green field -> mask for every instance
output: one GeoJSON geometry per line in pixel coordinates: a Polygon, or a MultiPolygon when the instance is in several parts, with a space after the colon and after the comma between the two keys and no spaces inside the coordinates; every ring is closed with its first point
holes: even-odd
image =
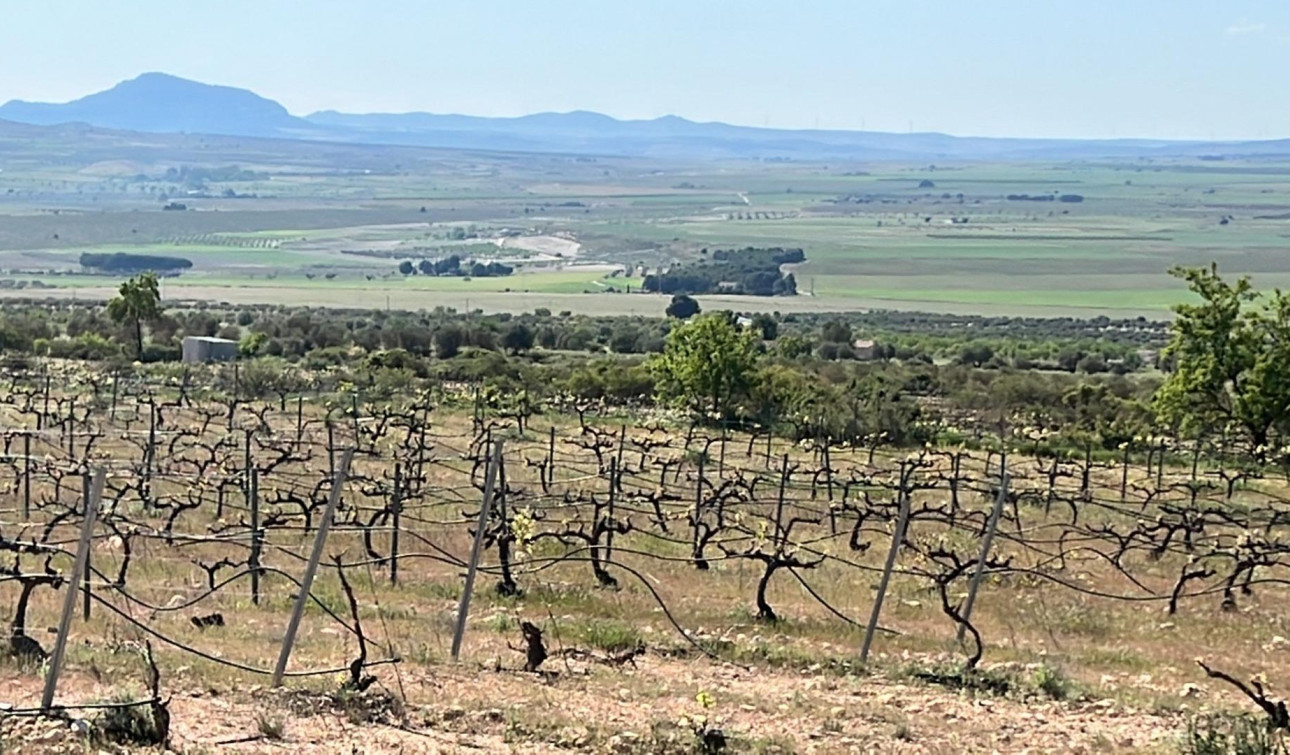
{"type": "MultiPolygon", "coordinates": [[[[175,136],[148,146],[102,143],[90,147],[49,142],[13,143],[0,158],[0,278],[96,292],[114,286],[116,279],[83,275],[77,260],[85,251],[179,255],[193,260],[192,270],[166,282],[168,297],[237,287],[242,297],[366,306],[372,300],[423,293],[489,294],[486,306],[515,309],[500,296],[568,296],[566,309],[661,311],[657,297],[602,297],[600,291],[639,287],[641,272],[700,257],[700,249],[752,246],[803,247],[809,260],[795,269],[800,295],[795,301],[712,301],[735,309],[789,311],[875,307],[998,314],[1163,316],[1184,293],[1168,269],[1217,261],[1226,273],[1250,274],[1261,287],[1290,285],[1290,164],[1255,159],[939,165],[717,162],[690,164],[630,159],[472,153],[402,148],[316,147],[175,136]],[[506,278],[403,278],[397,262],[441,257],[456,250],[474,259],[497,259],[518,267],[506,278]],[[194,186],[169,183],[166,167],[240,165],[262,176],[255,181],[194,186]],[[1007,196],[1079,194],[1082,202],[1016,200],[1007,196]],[[162,199],[185,202],[188,211],[162,211],[162,199]]],[[[6,284],[4,295],[29,293],[6,284]]]]}

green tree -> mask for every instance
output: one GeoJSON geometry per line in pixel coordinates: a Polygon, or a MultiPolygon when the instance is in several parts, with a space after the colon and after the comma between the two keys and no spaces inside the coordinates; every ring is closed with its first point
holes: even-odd
{"type": "Polygon", "coordinates": [[[1155,396],[1154,405],[1159,420],[1194,438],[1227,426],[1241,430],[1257,456],[1263,457],[1273,431],[1285,432],[1290,424],[1290,298],[1278,290],[1262,298],[1244,277],[1231,284],[1221,278],[1215,264],[1206,269],[1176,269],[1171,273],[1187,281],[1189,288],[1202,302],[1174,306],[1176,317],[1172,324],[1172,338],[1163,355],[1176,365],[1155,396]]]}
{"type": "Polygon", "coordinates": [[[671,302],[664,313],[669,317],[674,317],[682,320],[686,320],[697,315],[701,312],[700,306],[697,301],[687,295],[673,295],[671,302]]]}
{"type": "Polygon", "coordinates": [[[433,338],[436,356],[440,359],[450,359],[456,356],[465,342],[466,335],[462,328],[455,324],[448,324],[435,331],[433,338]]]}
{"type": "Polygon", "coordinates": [[[757,313],[752,318],[752,325],[760,332],[762,340],[774,340],[778,337],[779,325],[777,320],[771,315],[764,313],[757,313]]]}
{"type": "Polygon", "coordinates": [[[413,275],[416,271],[416,269],[410,260],[404,260],[399,263],[398,267],[399,273],[405,276],[413,275]]]}
{"type": "Polygon", "coordinates": [[[825,342],[850,344],[853,340],[852,331],[849,325],[843,322],[835,320],[827,323],[822,327],[821,339],[825,342]]]}
{"type": "Polygon", "coordinates": [[[747,394],[754,385],[758,359],[758,335],[754,330],[738,328],[724,314],[710,314],[695,318],[672,329],[666,339],[663,353],[650,360],[650,367],[655,374],[660,400],[685,406],[695,412],[707,412],[714,416],[725,417],[732,413],[736,401],[747,394]]]}
{"type": "Polygon", "coordinates": [[[968,342],[961,347],[956,360],[958,364],[980,367],[991,360],[995,354],[994,350],[988,343],[974,342],[968,342]]]}
{"type": "Polygon", "coordinates": [[[535,337],[533,330],[523,323],[512,323],[504,332],[501,340],[502,346],[513,354],[518,354],[533,348],[535,337]]]}
{"type": "Polygon", "coordinates": [[[159,281],[155,272],[145,272],[131,278],[121,284],[117,297],[110,300],[107,306],[107,313],[111,319],[119,324],[129,324],[133,330],[136,359],[142,355],[143,347],[143,324],[155,320],[161,316],[163,310],[160,304],[159,281]]]}

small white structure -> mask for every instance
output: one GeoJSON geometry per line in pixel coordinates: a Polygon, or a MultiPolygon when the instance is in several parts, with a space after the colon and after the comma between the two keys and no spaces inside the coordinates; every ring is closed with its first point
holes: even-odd
{"type": "Polygon", "coordinates": [[[230,361],[236,359],[238,352],[238,343],[232,340],[212,337],[196,337],[190,336],[184,338],[182,345],[182,362],[187,363],[200,363],[230,361]]]}

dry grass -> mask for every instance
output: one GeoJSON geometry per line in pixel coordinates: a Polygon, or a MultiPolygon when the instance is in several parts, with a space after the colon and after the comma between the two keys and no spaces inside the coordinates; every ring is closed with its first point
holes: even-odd
{"type": "MultiPolygon", "coordinates": [[[[340,525],[325,550],[361,564],[346,571],[357,595],[372,657],[399,656],[401,665],[376,669],[382,686],[406,702],[406,724],[426,734],[405,734],[384,725],[374,739],[416,751],[449,751],[468,744],[523,752],[559,748],[646,752],[693,745],[695,718],[717,721],[738,750],[769,752],[889,749],[950,752],[1021,748],[1099,751],[1170,745],[1192,712],[1243,707],[1227,690],[1208,684],[1191,660],[1198,655],[1238,675],[1264,671],[1274,680],[1286,676],[1284,589],[1262,586],[1227,613],[1216,596],[1184,601],[1177,616],[1164,616],[1161,603],[1111,600],[1018,573],[988,580],[973,616],[986,642],[983,672],[1006,682],[1006,694],[988,684],[953,682],[961,654],[928,580],[897,573],[881,621],[899,635],[879,634],[869,668],[857,663],[862,632],[816,602],[786,570],[776,575],[766,595],[783,621],[758,623],[752,601],[760,565],[710,552],[712,570],[698,573],[689,562],[682,521],[669,522],[678,543],[647,532],[648,510],[618,504],[639,530],[615,538],[617,590],[598,589],[586,562],[552,562],[568,548],[548,541],[536,544],[514,564],[522,596],[497,595],[496,551],[488,551],[473,605],[462,665],[448,661],[462,570],[434,556],[469,552],[468,522],[478,498],[461,455],[472,432],[468,415],[432,414],[435,451],[423,494],[406,503],[399,586],[391,586],[384,565],[368,562],[356,528],[340,525]],[[548,648],[618,652],[643,641],[649,651],[633,665],[614,667],[558,654],[546,662],[547,676],[523,675],[518,625],[526,619],[544,628],[548,648]],[[668,622],[663,607],[715,659],[704,657],[668,622]],[[711,711],[695,702],[701,692],[716,700],[711,711]]],[[[226,660],[269,669],[281,642],[295,585],[278,574],[266,575],[260,606],[252,605],[245,578],[184,610],[150,610],[205,593],[205,575],[193,562],[244,558],[246,540],[171,543],[136,536],[126,589],[142,602],[132,604],[103,584],[95,589],[125,616],[96,604],[91,622],[75,621],[62,700],[98,699],[127,688],[141,693],[140,622],[159,635],[226,660]],[[218,610],[226,626],[198,630],[189,618],[218,610]]],[[[327,721],[349,720],[335,711],[306,715],[263,693],[264,679],[158,642],[164,688],[177,694],[174,731],[190,748],[236,737],[288,738],[295,749],[324,752],[339,741],[327,721]]],[[[290,664],[292,669],[342,668],[359,652],[353,637],[312,604],[307,610],[290,664]]],[[[868,615],[877,573],[833,561],[799,573],[835,610],[859,622],[868,615]]],[[[524,498],[539,488],[536,469],[521,462],[546,456],[544,432],[507,441],[509,506],[547,510],[546,528],[572,513],[546,499],[524,498]]],[[[1130,586],[1100,558],[1073,552],[1052,576],[1085,590],[1128,595],[1130,586]]],[[[838,539],[824,537],[828,523],[793,531],[799,541],[870,568],[880,565],[889,536],[869,531],[863,554],[847,550],[845,514],[838,539]]],[[[389,458],[358,458],[344,504],[367,516],[384,502],[377,482],[390,472],[389,458]]],[[[604,491],[587,454],[561,442],[556,491],[604,491]]],[[[299,576],[310,540],[302,532],[273,530],[264,565],[299,576]]],[[[312,458],[262,477],[261,499],[317,478],[327,459],[314,445],[312,458]]],[[[1125,564],[1142,584],[1166,595],[1182,564],[1171,554],[1155,562],[1132,554],[1125,564]]],[[[47,648],[62,594],[44,587],[36,592],[28,625],[47,648]]],[[[19,706],[32,704],[40,680],[15,668],[0,688],[0,698],[19,706]]],[[[349,612],[333,569],[323,568],[312,593],[342,617],[349,612]]],[[[973,549],[976,540],[916,521],[909,537],[973,549]]],[[[206,505],[181,517],[175,531],[205,537],[217,523],[206,505]]],[[[763,457],[745,457],[746,438],[730,439],[727,474],[762,469],[763,457]]],[[[122,555],[105,537],[96,541],[92,562],[113,575],[122,555]]],[[[795,479],[789,498],[799,506],[820,505],[827,493],[795,479]]],[[[179,474],[158,478],[157,494],[180,496],[195,483],[179,474]]],[[[997,553],[1029,566],[1036,554],[1003,537],[997,553]]],[[[295,689],[335,690],[340,682],[334,675],[290,681],[295,689]]],[[[864,466],[863,452],[833,452],[838,469],[864,466]]],[[[126,444],[105,439],[99,447],[104,458],[129,458],[126,444]]],[[[245,518],[238,493],[230,492],[225,522],[245,518]]],[[[555,423],[562,440],[576,434],[567,417],[550,417],[555,423]]],[[[658,471],[641,471],[628,485],[643,491],[658,471]]],[[[132,520],[156,526],[159,517],[133,506],[132,520]]],[[[294,416],[290,411],[276,431],[294,437],[294,416]]],[[[55,495],[47,480],[36,484],[37,501],[55,495]]],[[[1043,509],[1026,510],[1027,526],[1039,526],[1043,509]]],[[[322,426],[313,415],[309,441],[321,442],[322,426]]],[[[344,445],[350,424],[338,420],[338,445],[344,445]]],[[[628,451],[624,463],[639,470],[639,452],[628,451]]],[[[695,483],[684,471],[675,484],[687,490],[695,483]]],[[[67,540],[74,530],[59,527],[54,539],[67,540]]],[[[1055,506],[1052,522],[1067,517],[1064,506],[1055,506]]],[[[64,483],[60,500],[71,501],[72,487],[64,483]]],[[[904,553],[901,567],[920,566],[904,553]]],[[[384,554],[387,535],[373,539],[384,554]]],[[[12,605],[13,584],[1,588],[12,605]]],[[[938,491],[918,500],[936,504],[938,491]]],[[[180,465],[182,451],[164,462],[180,465]]]]}

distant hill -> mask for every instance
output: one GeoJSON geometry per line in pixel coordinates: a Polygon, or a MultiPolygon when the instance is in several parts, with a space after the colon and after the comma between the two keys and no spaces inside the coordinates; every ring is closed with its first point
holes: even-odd
{"type": "Polygon", "coordinates": [[[623,121],[595,112],[541,113],[509,119],[423,113],[387,114],[349,114],[326,110],[297,118],[276,102],[245,90],[199,83],[161,73],[147,73],[105,91],[63,104],[11,101],[0,107],[0,119],[40,125],[80,123],[103,128],[159,133],[179,133],[286,138],[344,143],[586,155],[614,155],[685,159],[908,160],[1030,160],[1242,155],[1290,156],[1290,140],[1259,142],[1175,142],[1155,140],[1074,140],[959,137],[936,133],[899,134],[861,131],[787,130],[693,122],[673,115],[650,120],[623,121]]]}
{"type": "Polygon", "coordinates": [[[40,125],[83,123],[104,128],[163,133],[187,132],[247,136],[284,136],[295,132],[316,130],[308,122],[293,116],[279,103],[242,89],[204,84],[161,73],[146,73],[118,84],[110,89],[63,104],[37,103],[14,100],[0,106],[0,119],[40,125]]]}

